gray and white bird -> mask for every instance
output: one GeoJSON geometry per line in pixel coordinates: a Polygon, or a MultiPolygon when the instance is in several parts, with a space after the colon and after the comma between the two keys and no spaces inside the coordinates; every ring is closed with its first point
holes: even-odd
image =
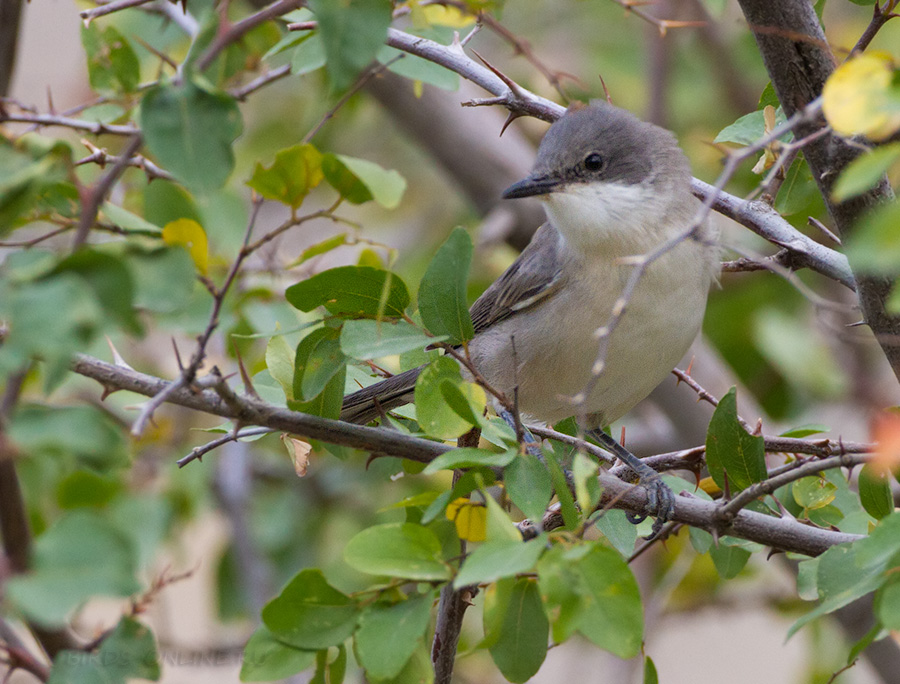
{"type": "MultiPolygon", "coordinates": [[[[597,428],[619,419],[662,382],[686,352],[701,327],[709,288],[719,273],[718,237],[707,223],[654,260],[643,273],[609,339],[604,359],[599,357],[599,332],[609,323],[634,266],[628,258],[648,254],[690,229],[701,203],[692,195],[690,166],[672,133],[605,102],[595,101],[588,105],[575,105],[549,128],[539,147],[533,173],[504,191],[503,198],[539,197],[549,218],[518,258],[474,303],[470,310],[476,335],[467,345],[473,363],[488,383],[511,397],[515,389],[524,422],[554,423],[577,413],[587,417],[585,427],[633,469],[649,489],[649,507],[659,512],[658,526],[672,512],[671,492],[660,482],[657,474],[597,428]],[[599,359],[603,369],[592,384],[591,377],[599,359]],[[583,400],[579,409],[573,402],[573,396],[583,400]]],[[[344,399],[341,419],[359,423],[369,422],[384,411],[409,402],[420,369],[410,370],[351,394],[344,399]]]]}

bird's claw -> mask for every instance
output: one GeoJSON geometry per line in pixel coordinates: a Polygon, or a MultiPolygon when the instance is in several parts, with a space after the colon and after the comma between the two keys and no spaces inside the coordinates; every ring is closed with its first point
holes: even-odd
{"type": "Polygon", "coordinates": [[[660,476],[655,472],[651,475],[641,477],[640,484],[647,490],[647,505],[645,514],[628,514],[628,520],[634,524],[641,522],[651,513],[656,516],[650,535],[643,538],[647,541],[652,541],[660,535],[663,527],[674,515],[675,501],[674,494],[671,488],[663,482],[660,476]]]}

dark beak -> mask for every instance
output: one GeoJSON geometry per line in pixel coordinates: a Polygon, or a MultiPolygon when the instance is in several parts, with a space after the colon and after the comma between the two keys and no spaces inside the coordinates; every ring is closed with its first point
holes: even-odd
{"type": "Polygon", "coordinates": [[[502,194],[503,199],[509,199],[522,198],[549,194],[561,185],[561,181],[557,178],[544,175],[538,176],[532,175],[508,187],[502,194]]]}

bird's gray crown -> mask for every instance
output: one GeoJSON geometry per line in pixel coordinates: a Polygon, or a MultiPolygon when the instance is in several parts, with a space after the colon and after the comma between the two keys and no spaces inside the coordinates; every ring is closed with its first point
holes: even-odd
{"type": "Polygon", "coordinates": [[[689,165],[672,134],[666,130],[641,120],[629,112],[602,101],[596,100],[587,105],[574,106],[550,127],[539,147],[532,178],[542,177],[564,184],[597,181],[635,185],[685,175],[689,165]]]}

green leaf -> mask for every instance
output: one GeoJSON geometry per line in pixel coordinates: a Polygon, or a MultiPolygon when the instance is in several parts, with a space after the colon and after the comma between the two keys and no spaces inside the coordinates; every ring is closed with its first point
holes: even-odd
{"type": "Polygon", "coordinates": [[[239,679],[243,682],[270,681],[286,679],[312,666],[315,661],[316,651],[300,649],[279,641],[265,626],[258,628],[251,637],[244,649],[239,679]]]}
{"type": "Polygon", "coordinates": [[[832,193],[832,200],[836,202],[842,202],[865,192],[874,187],[884,175],[900,158],[900,141],[878,147],[858,157],[845,167],[835,184],[832,193]]]}
{"type": "MultiPolygon", "coordinates": [[[[26,135],[14,145],[4,137],[0,136],[0,237],[15,228],[21,216],[31,214],[40,196],[49,186],[66,180],[71,163],[71,151],[64,143],[57,143],[48,148],[44,145],[28,145],[35,137],[26,135]]],[[[44,138],[36,138],[42,142],[44,138]]]]}
{"type": "Polygon", "coordinates": [[[396,677],[388,679],[368,679],[373,684],[434,684],[434,674],[430,656],[431,650],[428,645],[422,644],[415,651],[400,673],[396,677]]]}
{"type": "Polygon", "coordinates": [[[123,490],[123,483],[118,479],[100,475],[90,471],[82,470],[76,470],[61,480],[56,492],[58,506],[64,509],[72,509],[86,507],[92,507],[101,508],[106,506],[114,496],[123,490]]]}
{"type": "Polygon", "coordinates": [[[484,622],[485,639],[494,662],[507,680],[516,683],[525,682],[536,674],[546,658],[549,624],[541,599],[536,580],[529,578],[503,580],[488,588],[485,599],[484,622]]]}
{"type": "Polygon", "coordinates": [[[567,479],[557,458],[563,451],[550,451],[545,448],[544,453],[546,465],[551,477],[554,490],[559,501],[560,507],[564,522],[564,529],[573,530],[578,526],[580,517],[573,496],[569,489],[567,479]]]}
{"type": "Polygon", "coordinates": [[[652,659],[648,656],[646,656],[644,661],[643,680],[643,684],[660,684],[656,667],[652,659]]]}
{"type": "Polygon", "coordinates": [[[402,320],[395,323],[365,319],[345,321],[340,337],[340,347],[347,356],[361,360],[368,360],[400,354],[417,349],[421,349],[433,343],[444,341],[446,337],[431,337],[419,328],[402,320]]]}
{"type": "Polygon", "coordinates": [[[167,247],[145,251],[135,247],[130,249],[127,254],[127,264],[134,282],[134,308],[157,313],[173,313],[182,311],[188,304],[193,292],[196,279],[196,271],[190,256],[185,249],[174,247],[167,247]]]}
{"type": "Polygon", "coordinates": [[[64,455],[74,458],[78,466],[87,468],[100,473],[105,473],[129,465],[128,447],[119,426],[99,409],[87,406],[55,407],[36,405],[22,405],[15,413],[7,428],[7,435],[20,450],[34,458],[43,458],[64,455]]]}
{"type": "Polygon", "coordinates": [[[553,493],[551,477],[545,465],[535,456],[526,451],[518,455],[504,470],[504,482],[508,494],[511,500],[523,513],[527,518],[533,521],[540,521],[549,503],[553,493]]]}
{"type": "MultiPolygon", "coordinates": [[[[745,146],[752,145],[766,134],[765,127],[764,113],[761,109],[749,113],[741,117],[733,123],[721,130],[714,140],[713,143],[733,143],[745,146]]],[[[786,119],[782,109],[778,108],[776,112],[776,126],[784,123],[786,119]]],[[[781,139],[783,140],[791,138],[789,133],[781,139]]]]}
{"type": "Polygon", "coordinates": [[[322,156],[313,145],[307,143],[290,147],[277,152],[273,163],[268,169],[257,163],[253,175],[247,184],[265,198],[281,202],[296,210],[302,203],[309,191],[320,183],[323,177],[322,168],[322,156]]]}
{"type": "Polygon", "coordinates": [[[406,180],[395,170],[388,170],[373,162],[367,160],[341,155],[335,155],[338,159],[366,188],[371,196],[378,204],[387,209],[396,208],[400,202],[407,186],[406,180]]]}
{"type": "Polygon", "coordinates": [[[707,465],[711,475],[718,486],[724,489],[726,472],[732,494],[766,478],[765,450],[763,437],[749,435],[737,421],[736,391],[733,386],[727,394],[723,396],[715,410],[709,425],[706,442],[706,451],[707,465]]]}
{"type": "Polygon", "coordinates": [[[148,222],[160,227],[181,218],[189,218],[202,225],[203,219],[194,200],[188,191],[178,184],[164,180],[154,180],[154,182],[147,185],[143,192],[144,216],[148,222]]]}
{"type": "Polygon", "coordinates": [[[145,143],[149,152],[158,159],[162,166],[171,172],[190,188],[202,192],[209,192],[222,186],[228,178],[234,166],[232,143],[242,131],[241,117],[235,99],[225,93],[204,89],[195,83],[188,81],[177,85],[171,84],[156,85],[147,91],[142,102],[140,119],[145,143]]]}
{"type": "MultiPolygon", "coordinates": [[[[627,558],[633,553],[638,534],[637,526],[629,522],[624,511],[617,509],[608,509],[595,522],[597,528],[620,554],[627,558]]],[[[692,532],[696,528],[691,528],[692,532]]]]}
{"type": "Polygon", "coordinates": [[[353,204],[361,204],[374,199],[373,194],[364,182],[335,154],[327,153],[322,157],[322,170],[327,181],[343,198],[353,204]]]}
{"type": "Polygon", "coordinates": [[[296,353],[283,335],[274,335],[267,343],[265,355],[266,366],[271,377],[281,386],[288,401],[294,400],[294,388],[296,353]]]}
{"type": "Polygon", "coordinates": [[[737,576],[749,560],[751,553],[746,549],[736,546],[731,546],[723,544],[718,544],[710,548],[709,552],[718,573],[724,579],[731,579],[737,576]]]}
{"type": "Polygon", "coordinates": [[[454,587],[458,589],[465,586],[482,583],[493,582],[499,579],[531,571],[537,562],[546,545],[546,541],[542,536],[529,541],[513,540],[490,541],[482,544],[466,558],[454,581],[454,587]]]}
{"type": "MultiPolygon", "coordinates": [[[[68,375],[71,353],[89,346],[102,327],[105,318],[92,290],[81,278],[70,273],[63,273],[41,281],[4,288],[0,281],[0,313],[6,320],[8,332],[0,349],[0,373],[13,372],[37,356],[43,360],[44,387],[48,392],[68,375]]],[[[9,268],[15,253],[7,259],[4,267],[9,268]]]]}
{"type": "Polygon", "coordinates": [[[113,26],[92,23],[81,28],[81,41],[87,55],[88,74],[91,86],[97,92],[108,95],[117,95],[134,92],[137,88],[140,76],[140,63],[129,43],[113,26]]]}
{"type": "Polygon", "coordinates": [[[61,651],[55,658],[48,684],[125,684],[136,679],[158,681],[161,673],[154,636],[148,627],[131,618],[122,618],[113,630],[105,637],[96,653],[87,653],[83,651],[67,650],[61,651]]]}
{"type": "Polygon", "coordinates": [[[475,405],[474,416],[480,415],[486,403],[485,393],[479,386],[463,381],[459,366],[451,357],[444,356],[436,359],[422,370],[417,379],[414,393],[417,419],[422,430],[428,435],[445,439],[455,439],[469,431],[474,425],[448,405],[443,388],[444,382],[449,382],[462,392],[467,402],[475,405]]]}
{"type": "Polygon", "coordinates": [[[804,438],[816,434],[824,433],[830,431],[830,427],[823,424],[805,424],[788,430],[779,434],[780,436],[794,438],[804,438]]]}
{"type": "Polygon", "coordinates": [[[517,450],[513,448],[501,453],[492,452],[484,449],[474,448],[457,448],[440,455],[430,463],[422,470],[422,474],[429,475],[445,469],[451,470],[457,468],[488,467],[504,467],[513,461],[517,456],[517,450]]]}
{"type": "Polygon", "coordinates": [[[298,573],[282,591],[280,595],[268,603],[262,611],[262,621],[278,640],[302,649],[321,649],[341,644],[354,632],[359,616],[359,608],[354,600],[329,585],[319,569],[305,569],[298,573]]]}
{"type": "Polygon", "coordinates": [[[452,344],[460,344],[474,338],[474,328],[469,314],[466,296],[466,286],[472,255],[472,243],[467,233],[461,228],[456,228],[437,252],[428,267],[419,287],[418,300],[419,311],[426,328],[435,335],[445,335],[449,337],[452,344]]]}
{"type": "MultiPolygon", "coordinates": [[[[821,601],[817,607],[796,621],[788,630],[787,639],[805,625],[815,619],[838,609],[877,589],[882,583],[883,566],[879,563],[863,564],[865,546],[857,542],[850,546],[843,545],[831,547],[818,558],[817,586],[821,601]]],[[[865,541],[878,543],[881,535],[875,535],[873,530],[873,535],[860,541],[865,541]]],[[[880,544],[879,552],[886,545],[880,544]]],[[[887,525],[884,531],[893,526],[887,525]]]]}
{"type": "Polygon", "coordinates": [[[8,595],[20,609],[38,623],[47,626],[60,626],[64,624],[71,611],[89,598],[100,595],[122,597],[135,593],[140,587],[135,578],[135,563],[134,550],[129,540],[104,519],[92,512],[77,510],[63,517],[35,540],[32,572],[8,580],[8,595]]]}
{"type": "Polygon", "coordinates": [[[141,333],[142,327],[133,310],[134,286],[130,272],[121,259],[96,249],[82,248],[61,261],[53,272],[54,274],[73,273],[80,277],[92,290],[96,299],[108,316],[128,331],[135,334],[141,333]]]}
{"type": "Polygon", "coordinates": [[[598,480],[599,466],[584,453],[577,451],[573,459],[571,471],[574,483],[577,503],[580,509],[587,512],[593,511],[599,502],[601,494],[601,490],[598,480]]]}
{"type": "Polygon", "coordinates": [[[389,0],[344,0],[337,2],[330,0],[310,0],[309,5],[316,18],[327,61],[327,68],[334,90],[341,91],[351,85],[361,71],[370,64],[383,44],[392,18],[392,8],[389,0]]]}
{"type": "Polygon", "coordinates": [[[900,268],[900,231],[896,230],[900,222],[900,202],[894,201],[882,205],[865,215],[845,241],[845,251],[854,271],[876,275],[887,275],[896,274],[900,268]]]}
{"type": "Polygon", "coordinates": [[[392,576],[425,581],[450,579],[450,568],[442,561],[440,542],[434,532],[422,526],[409,523],[390,523],[370,527],[355,535],[348,543],[344,551],[344,559],[353,568],[367,574],[392,576]]]}
{"type": "Polygon", "coordinates": [[[878,591],[875,598],[875,611],[877,616],[885,629],[890,630],[897,630],[900,626],[900,582],[896,575],[896,568],[884,585],[878,591]]]}
{"type": "Polygon", "coordinates": [[[858,484],[860,499],[865,511],[878,520],[885,518],[894,511],[894,502],[887,476],[878,472],[872,465],[867,464],[862,469],[859,475],[858,484]]]}
{"type": "Polygon", "coordinates": [[[792,483],[792,494],[797,504],[807,511],[824,508],[834,500],[836,495],[836,486],[832,483],[819,476],[808,476],[792,483]]]}
{"type": "Polygon", "coordinates": [[[305,249],[297,260],[291,265],[298,265],[305,262],[309,259],[331,251],[336,248],[347,244],[347,235],[342,233],[328,238],[305,249]]]}
{"type": "MultiPolygon", "coordinates": [[[[286,402],[291,410],[336,420],[339,419],[346,383],[346,365],[342,365],[334,376],[328,381],[323,390],[310,401],[304,402],[295,400],[286,402]]],[[[334,454],[340,456],[342,447],[327,445],[324,446],[334,454]]]]}
{"type": "Polygon", "coordinates": [[[406,285],[398,276],[390,272],[367,266],[344,266],[327,270],[287,288],[286,295],[288,302],[298,309],[308,312],[322,305],[332,314],[350,316],[381,316],[402,317],[410,299],[406,285]]]}
{"type": "Polygon", "coordinates": [[[326,58],[324,46],[320,35],[316,33],[307,35],[293,50],[291,57],[291,73],[295,75],[302,75],[317,70],[326,65],[326,58]]]}
{"type": "Polygon", "coordinates": [[[634,657],[640,650],[643,631],[643,618],[639,590],[633,575],[622,557],[614,550],[598,545],[576,563],[583,589],[582,598],[584,602],[583,612],[578,623],[578,631],[594,643],[622,658],[634,657]]]}
{"type": "Polygon", "coordinates": [[[339,342],[340,330],[323,326],[315,330],[301,340],[298,345],[294,364],[293,385],[293,396],[296,400],[307,402],[319,395],[333,377],[345,368],[346,359],[341,351],[339,342]]]}
{"type": "Polygon", "coordinates": [[[393,604],[377,603],[372,605],[362,614],[355,637],[356,653],[368,676],[375,679],[395,678],[401,671],[421,644],[429,623],[433,598],[429,593],[393,604]]]}

